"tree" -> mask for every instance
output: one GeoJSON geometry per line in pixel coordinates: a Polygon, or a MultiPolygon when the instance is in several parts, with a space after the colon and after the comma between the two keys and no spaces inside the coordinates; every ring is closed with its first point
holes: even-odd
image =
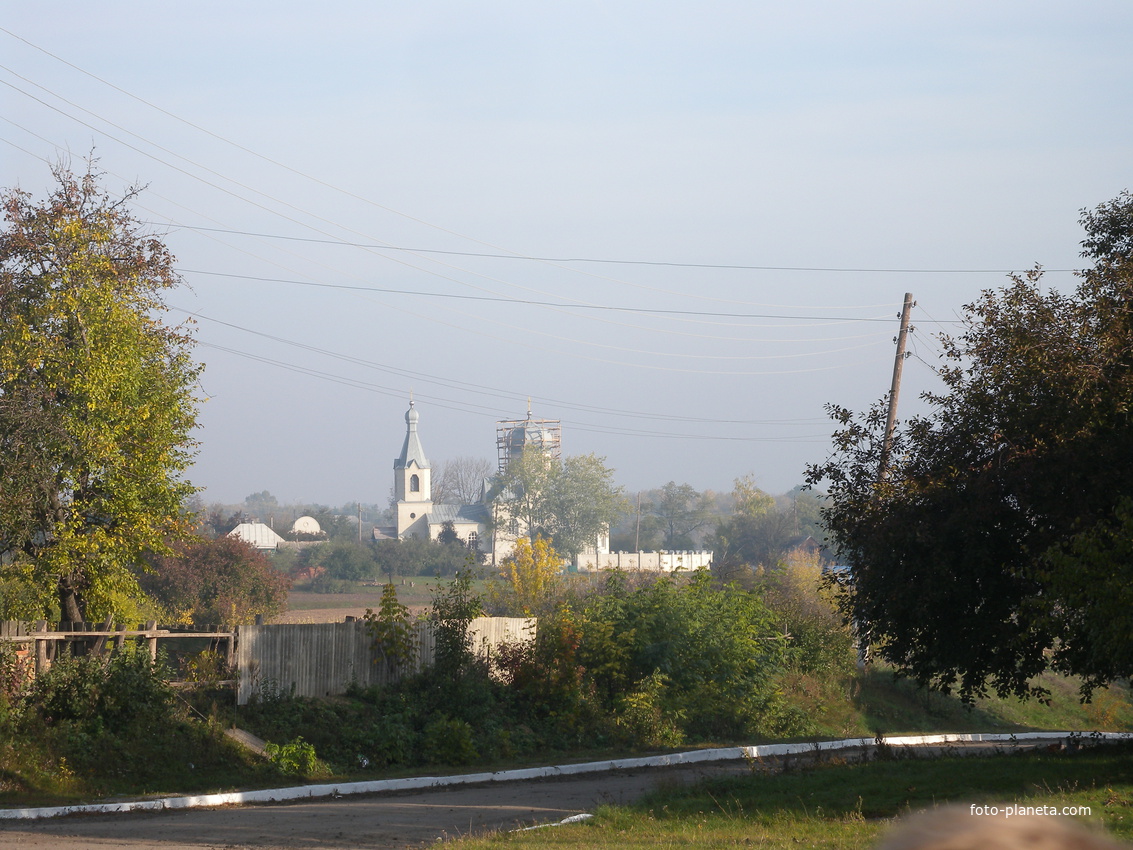
{"type": "Polygon", "coordinates": [[[147,235],[125,206],[137,192],[130,189],[122,200],[109,197],[90,168],[79,178],[60,165],[53,170],[59,185],[41,204],[19,189],[2,193],[7,228],[0,236],[0,443],[3,472],[0,488],[0,571],[36,591],[40,614],[47,615],[57,601],[64,619],[128,617],[142,613],[137,578],[147,553],[168,551],[168,542],[188,533],[189,523],[179,507],[194,489],[182,476],[193,455],[196,406],[193,390],[200,368],[190,357],[191,340],[185,329],[161,323],[162,293],[178,283],[172,257],[161,240],[147,235]]]}
{"type": "Polygon", "coordinates": [[[973,698],[992,686],[998,693],[1029,693],[1033,676],[1049,668],[1085,676],[1084,691],[1133,673],[1133,608],[1117,602],[1127,598],[1133,570],[1126,554],[1133,483],[1128,474],[1133,457],[1133,199],[1128,193],[1081,216],[1086,233],[1082,255],[1091,261],[1072,295],[1043,290],[1040,270],[1014,277],[1002,291],[988,291],[964,310],[964,329],[958,337],[943,336],[942,392],[925,394],[931,413],[910,419],[895,434],[888,468],[881,470],[884,413],[880,403],[860,417],[835,406],[831,411],[840,426],[831,459],[808,470],[811,483],[830,481],[830,499],[823,518],[839,552],[854,574],[842,603],[880,653],[918,681],[973,698]]]}
{"type": "Polygon", "coordinates": [[[246,512],[261,521],[265,521],[280,507],[277,498],[266,490],[251,494],[245,498],[244,505],[246,512]]]}
{"type": "Polygon", "coordinates": [[[606,467],[604,458],[591,454],[560,459],[537,449],[529,448],[510,462],[507,470],[497,479],[493,492],[497,508],[496,522],[514,523],[516,532],[531,537],[540,535],[550,538],[555,548],[568,559],[572,559],[603,535],[626,507],[621,488],[613,484],[613,470],[606,467]]]}
{"type": "Polygon", "coordinates": [[[271,619],[286,610],[290,580],[274,568],[265,555],[239,539],[225,536],[211,540],[200,538],[179,544],[175,553],[154,559],[154,571],[142,577],[142,586],[166,608],[168,616],[180,623],[235,625],[253,623],[257,613],[271,619]]]}
{"type": "Polygon", "coordinates": [[[378,573],[378,563],[371,545],[350,540],[338,539],[318,546],[312,557],[316,558],[321,566],[325,567],[327,576],[334,579],[356,581],[375,577],[378,573]]]}
{"type": "Polygon", "coordinates": [[[605,466],[604,459],[593,454],[567,457],[553,476],[547,499],[547,514],[552,523],[552,540],[556,549],[570,560],[576,557],[587,547],[596,545],[598,538],[608,532],[610,526],[627,507],[621,488],[613,483],[613,470],[605,466]]]}
{"type": "Polygon", "coordinates": [[[790,535],[790,519],[774,510],[774,499],[756,486],[754,478],[751,474],[735,480],[732,514],[718,523],[711,541],[714,571],[730,578],[740,568],[770,567],[777,562],[790,535]]]}
{"type": "Polygon", "coordinates": [[[494,464],[487,459],[461,456],[446,460],[441,463],[438,475],[432,479],[432,493],[434,502],[440,504],[475,504],[479,499],[484,482],[490,478],[494,471],[494,464]]]}
{"type": "Polygon", "coordinates": [[[503,560],[503,570],[510,589],[509,608],[527,617],[542,609],[546,608],[556,584],[562,565],[562,559],[555,551],[549,540],[537,535],[533,540],[525,537],[517,539],[513,553],[503,560]]]}
{"type": "Polygon", "coordinates": [[[455,528],[455,524],[452,520],[447,520],[442,523],[442,527],[436,538],[436,542],[443,545],[464,545],[464,541],[459,536],[455,528]]]}
{"type": "Polygon", "coordinates": [[[715,507],[715,502],[710,493],[701,494],[688,484],[677,485],[672,480],[662,488],[658,497],[649,504],[649,512],[659,520],[663,531],[663,548],[670,551],[692,549],[695,545],[693,535],[711,521],[715,507]]]}

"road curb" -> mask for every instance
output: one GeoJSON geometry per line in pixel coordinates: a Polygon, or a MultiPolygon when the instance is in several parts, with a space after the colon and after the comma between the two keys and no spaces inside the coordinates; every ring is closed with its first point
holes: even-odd
{"type": "Polygon", "coordinates": [[[1133,732],[1097,732],[1086,735],[1068,732],[1030,732],[1026,733],[979,733],[899,736],[880,738],[854,738],[829,741],[718,748],[652,756],[449,776],[421,777],[342,783],[330,783],[248,791],[166,797],[156,799],[20,809],[0,809],[0,820],[50,818],[76,814],[107,814],[265,803],[498,782],[507,782],[615,771],[823,752],[870,747],[881,744],[892,747],[930,746],[957,743],[1010,743],[1078,737],[1100,740],[1131,740],[1133,732]]]}

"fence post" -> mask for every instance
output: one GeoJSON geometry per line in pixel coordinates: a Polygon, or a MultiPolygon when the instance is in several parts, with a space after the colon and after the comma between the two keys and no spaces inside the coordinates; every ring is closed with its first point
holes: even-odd
{"type": "MultiPolygon", "coordinates": [[[[94,639],[90,650],[90,654],[97,656],[102,654],[108,641],[107,635],[101,635],[94,639]]],[[[94,624],[97,631],[108,632],[113,624],[113,614],[107,616],[103,622],[94,624]]]]}
{"type": "MultiPolygon", "coordinates": [[[[48,664],[48,641],[44,639],[35,639],[35,672],[37,676],[46,671],[48,664]]],[[[47,632],[47,621],[41,620],[36,623],[35,632],[47,632]]]]}
{"type": "Polygon", "coordinates": [[[157,628],[157,621],[151,620],[146,622],[144,630],[148,633],[146,637],[148,650],[152,661],[156,661],[157,649],[157,638],[155,633],[157,628]]]}
{"type": "Polygon", "coordinates": [[[126,626],[124,623],[117,626],[117,632],[119,633],[115,638],[115,645],[118,650],[123,650],[125,641],[124,631],[126,630],[126,626]]]}

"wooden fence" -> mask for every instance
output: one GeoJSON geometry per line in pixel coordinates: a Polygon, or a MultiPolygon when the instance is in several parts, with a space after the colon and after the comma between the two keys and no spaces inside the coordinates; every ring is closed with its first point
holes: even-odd
{"type": "MultiPolygon", "coordinates": [[[[335,623],[259,625],[237,626],[234,631],[201,631],[161,629],[153,621],[137,629],[98,624],[0,622],[0,640],[14,642],[19,655],[38,673],[47,668],[61,644],[83,641],[91,651],[100,651],[109,642],[121,647],[126,639],[144,640],[152,657],[156,657],[158,640],[205,638],[221,644],[237,673],[237,702],[243,706],[255,694],[273,690],[303,696],[326,696],[342,694],[353,682],[362,687],[387,684],[404,671],[392,671],[375,649],[373,638],[362,619],[335,623]]],[[[534,636],[535,619],[494,617],[473,619],[469,632],[478,653],[487,654],[502,643],[524,641],[534,636]]],[[[436,642],[431,623],[422,620],[416,624],[416,655],[408,669],[417,670],[433,661],[436,642]]]]}
{"type": "MultiPolygon", "coordinates": [[[[239,672],[237,702],[244,706],[254,694],[277,691],[302,696],[322,697],[343,694],[352,683],[362,687],[388,684],[396,674],[383,661],[363,620],[338,623],[238,626],[236,644],[236,665],[239,672]]],[[[488,654],[501,643],[523,641],[533,637],[534,621],[529,618],[477,618],[471,623],[470,633],[478,652],[488,654]]],[[[422,621],[416,624],[416,657],[410,667],[415,670],[433,661],[435,646],[434,634],[430,622],[422,621]]]]}
{"type": "Polygon", "coordinates": [[[229,664],[233,661],[235,633],[231,631],[217,631],[212,627],[196,630],[180,628],[172,629],[159,627],[155,620],[135,628],[110,623],[79,623],[65,622],[53,624],[43,621],[32,623],[16,621],[1,621],[0,626],[0,640],[15,644],[18,657],[33,660],[35,674],[47,670],[62,644],[82,644],[85,651],[97,654],[103,652],[109,642],[120,648],[129,640],[144,640],[151,657],[156,659],[158,641],[174,639],[207,640],[225,645],[229,664]]]}

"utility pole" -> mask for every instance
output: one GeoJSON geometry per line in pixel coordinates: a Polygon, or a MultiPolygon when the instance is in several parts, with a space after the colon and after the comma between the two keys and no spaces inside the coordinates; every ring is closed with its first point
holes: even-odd
{"type": "Polygon", "coordinates": [[[641,513],[641,493],[640,489],[637,493],[637,513],[636,522],[635,545],[635,552],[640,552],[640,535],[641,513]]]}
{"type": "Polygon", "coordinates": [[[891,388],[889,396],[888,413],[879,468],[879,480],[884,480],[888,473],[888,466],[896,420],[897,405],[905,356],[911,309],[915,304],[911,293],[905,293],[901,316],[891,388]]]}

